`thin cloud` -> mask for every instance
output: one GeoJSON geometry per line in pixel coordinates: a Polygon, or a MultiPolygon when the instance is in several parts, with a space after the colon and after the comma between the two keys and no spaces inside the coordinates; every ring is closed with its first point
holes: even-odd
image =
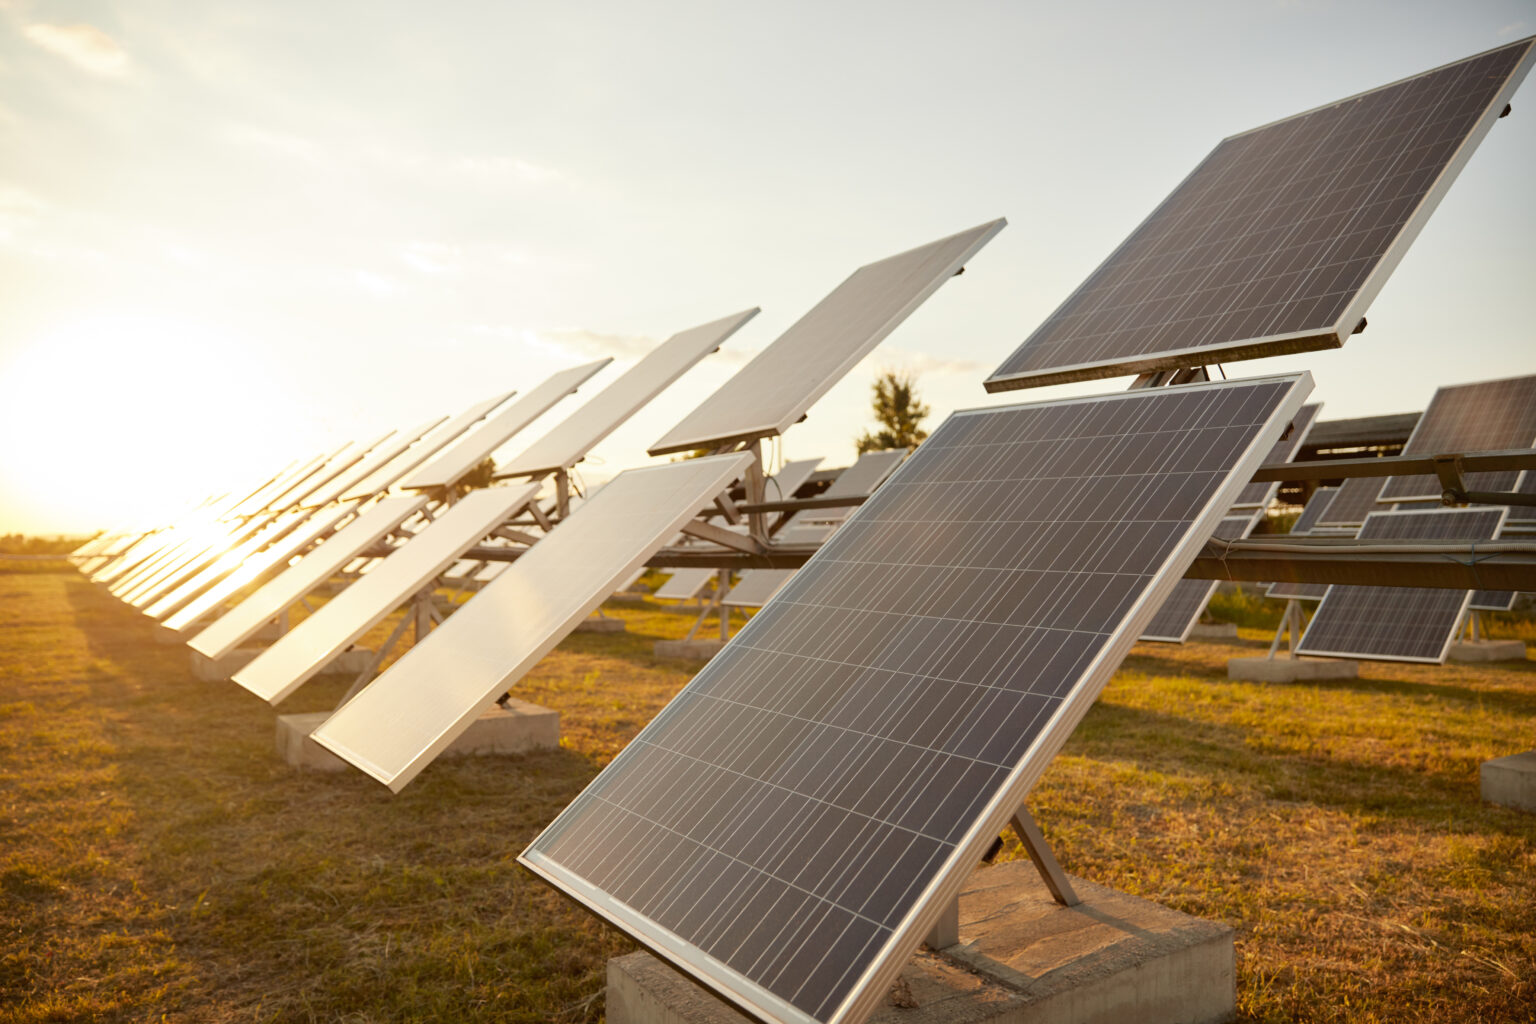
{"type": "Polygon", "coordinates": [[[24,28],[25,37],[37,46],[69,61],[84,71],[106,77],[121,76],[129,70],[129,58],[127,52],[106,33],[89,24],[60,25],[37,23],[24,28]]]}

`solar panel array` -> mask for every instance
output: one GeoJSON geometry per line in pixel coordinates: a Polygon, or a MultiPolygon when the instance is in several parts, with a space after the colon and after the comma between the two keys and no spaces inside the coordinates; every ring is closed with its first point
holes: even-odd
{"type": "Polygon", "coordinates": [[[986,381],[993,391],[1340,346],[1355,328],[1375,294],[1531,66],[1533,39],[1526,39],[1224,140],[1068,299],[986,381]]]}
{"type": "MultiPolygon", "coordinates": [[[[1493,451],[1536,447],[1536,375],[1439,388],[1404,446],[1402,454],[1424,456],[1475,451],[1493,451]]],[[[1435,475],[1389,477],[1378,499],[1384,503],[1440,498],[1443,488],[1435,475]]],[[[1520,471],[1467,473],[1464,478],[1467,490],[1513,491],[1519,481],[1520,471]]]]}
{"type": "Polygon", "coordinates": [[[362,552],[384,538],[427,504],[426,497],[402,496],[385,499],[372,507],[302,559],[272,579],[187,641],[192,649],[213,660],[223,658],[288,608],[338,572],[362,552]]]}
{"type": "MultiPolygon", "coordinates": [[[[1472,596],[1468,591],[1422,588],[1346,586],[1331,586],[1297,647],[1297,654],[1382,660],[1442,663],[1472,596]]],[[[1437,542],[1486,540],[1496,536],[1506,514],[1501,507],[1372,513],[1360,530],[1360,539],[1437,542]]]]}
{"type": "Polygon", "coordinates": [[[312,733],[314,741],[399,791],[651,556],[688,521],[748,470],[752,456],[737,454],[638,468],[621,473],[497,576],[455,614],[312,733]]]}
{"type": "Polygon", "coordinates": [[[472,427],[513,396],[516,391],[506,391],[482,400],[436,429],[418,443],[374,471],[346,490],[343,499],[353,499],[380,494],[460,437],[472,427]]]}
{"type": "Polygon", "coordinates": [[[273,704],[288,696],[389,614],[455,562],[469,548],[527,504],[537,495],[537,483],[517,486],[484,488],[470,493],[386,557],[366,575],[351,584],[231,676],[234,682],[273,704]]]}
{"type": "Polygon", "coordinates": [[[522,855],[523,863],[748,1012],[777,1020],[857,1019],[879,1000],[945,900],[953,896],[1087,708],[1311,387],[1306,375],[1133,391],[1114,395],[954,414],[522,855]]]}
{"type": "MultiPolygon", "coordinates": [[[[1139,638],[1144,641],[1183,643],[1203,612],[1218,584],[1215,580],[1193,579],[1180,579],[1139,638]]],[[[1251,511],[1245,514],[1229,515],[1221,520],[1211,535],[1216,538],[1231,540],[1246,537],[1255,524],[1259,513],[1251,511]]]]}
{"type": "Polygon", "coordinates": [[[702,449],[783,433],[864,356],[898,326],[1007,224],[1001,218],[860,268],[652,446],[651,455],[702,449]]]}
{"type": "MultiPolygon", "coordinates": [[[[1265,464],[1278,464],[1292,461],[1304,442],[1321,409],[1321,403],[1312,403],[1302,407],[1286,434],[1265,457],[1265,464]]],[[[1235,508],[1251,507],[1261,509],[1267,508],[1281,485],[1278,481],[1270,482],[1251,482],[1245,487],[1234,504],[1235,508]]]]}

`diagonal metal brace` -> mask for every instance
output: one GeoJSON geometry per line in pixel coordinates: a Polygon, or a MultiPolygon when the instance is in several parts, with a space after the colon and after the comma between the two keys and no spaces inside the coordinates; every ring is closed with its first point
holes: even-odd
{"type": "Polygon", "coordinates": [[[1076,906],[1081,902],[1065,873],[1060,866],[1041,831],[1027,808],[1021,805],[1011,819],[1011,824],[1034,865],[1057,903],[1067,907],[1076,906]]]}

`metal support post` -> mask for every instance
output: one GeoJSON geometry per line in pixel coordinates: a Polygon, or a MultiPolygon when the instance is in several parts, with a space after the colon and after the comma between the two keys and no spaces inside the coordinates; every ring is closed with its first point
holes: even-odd
{"type": "Polygon", "coordinates": [[[1469,626],[1470,640],[1473,644],[1480,642],[1480,613],[1476,610],[1469,610],[1469,626]]]}
{"type": "Polygon", "coordinates": [[[568,471],[563,468],[556,472],[555,476],[556,492],[556,519],[563,520],[570,514],[570,480],[568,471]]]}
{"type": "MultiPolygon", "coordinates": [[[[763,462],[763,449],[761,440],[754,440],[747,450],[752,456],[752,462],[748,467],[744,484],[747,504],[762,504],[765,500],[766,492],[763,462]]],[[[748,514],[749,535],[760,544],[765,545],[769,542],[767,514],[760,512],[753,512],[748,514]]]]}
{"type": "Polygon", "coordinates": [[[730,609],[723,601],[729,588],[729,582],[730,574],[729,570],[722,569],[719,573],[717,585],[719,612],[719,639],[723,642],[727,642],[730,638],[729,631],[730,609]]]}
{"type": "Polygon", "coordinates": [[[930,949],[940,950],[959,943],[959,913],[958,898],[948,901],[923,941],[930,949]]]}
{"type": "Polygon", "coordinates": [[[1051,850],[1043,834],[1027,808],[1021,805],[1011,819],[1011,824],[1056,902],[1065,907],[1076,906],[1081,902],[1051,850]]]}

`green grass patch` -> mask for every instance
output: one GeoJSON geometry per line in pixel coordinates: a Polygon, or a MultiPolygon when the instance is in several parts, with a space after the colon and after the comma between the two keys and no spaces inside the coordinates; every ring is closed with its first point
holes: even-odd
{"type": "MultiPolygon", "coordinates": [[[[693,619],[655,603],[609,607],[628,632],[570,636],[514,692],[563,712],[563,748],[526,756],[441,759],[397,797],[360,774],[294,773],[273,755],[274,711],[233,684],[198,684],[189,673],[186,649],[155,645],[148,621],[70,571],[0,575],[0,1021],[601,1021],[605,962],[632,944],[515,866],[514,856],[687,681],[694,667],[651,657],[655,639],[681,637],[693,619]]],[[[1225,658],[1263,652],[1269,632],[1244,626],[1240,643],[1138,646],[1030,800],[1068,871],[1236,928],[1242,1021],[1525,1021],[1536,995],[1536,817],[1480,804],[1477,764],[1533,745],[1536,666],[1363,666],[1360,680],[1307,686],[1266,686],[1226,680],[1225,658]]],[[[349,681],[321,676],[283,704],[285,713],[334,705],[349,681]]],[[[364,642],[388,635],[391,618],[364,642]]]]}

